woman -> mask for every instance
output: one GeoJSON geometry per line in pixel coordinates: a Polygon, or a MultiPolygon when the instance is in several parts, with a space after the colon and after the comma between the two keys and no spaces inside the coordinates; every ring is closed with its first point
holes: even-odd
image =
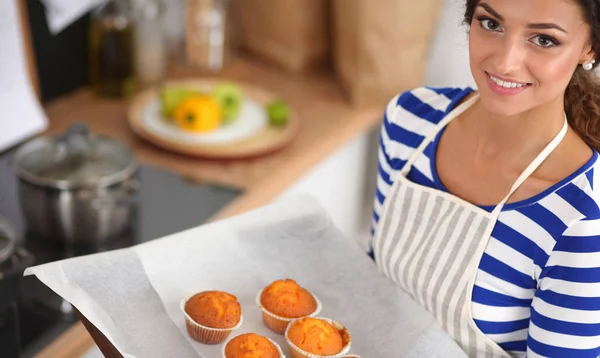
{"type": "Polygon", "coordinates": [[[600,87],[592,71],[600,44],[600,0],[467,0],[465,20],[469,26],[470,67],[479,92],[466,88],[420,88],[398,95],[388,104],[381,134],[377,196],[375,200],[372,254],[381,271],[430,311],[471,357],[598,357],[600,353],[600,176],[597,150],[600,146],[600,87]]]}

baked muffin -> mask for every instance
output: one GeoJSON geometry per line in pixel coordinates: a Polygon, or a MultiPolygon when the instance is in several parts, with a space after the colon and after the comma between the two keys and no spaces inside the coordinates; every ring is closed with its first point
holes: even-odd
{"type": "Polygon", "coordinates": [[[282,356],[279,348],[275,344],[265,337],[252,333],[246,333],[238,336],[229,341],[225,347],[224,354],[225,358],[279,358],[282,356]]]}
{"type": "Polygon", "coordinates": [[[213,328],[232,328],[238,324],[241,316],[241,307],[236,297],[225,292],[215,291],[205,291],[197,294],[188,299],[185,305],[185,312],[198,324],[213,328]]]}
{"type": "Polygon", "coordinates": [[[276,315],[286,318],[298,318],[307,316],[313,313],[317,309],[317,304],[314,296],[305,289],[297,284],[294,280],[288,279],[283,280],[278,280],[272,283],[264,289],[261,295],[261,303],[265,309],[276,315]]]}
{"type": "Polygon", "coordinates": [[[286,336],[295,346],[308,353],[324,356],[333,355],[340,353],[344,347],[344,343],[341,333],[331,324],[323,320],[316,318],[307,317],[296,321],[290,326],[286,336]]]}
{"type": "Polygon", "coordinates": [[[219,291],[204,291],[196,294],[182,302],[182,309],[185,313],[186,325],[188,332],[192,338],[202,343],[209,344],[216,344],[224,341],[234,328],[240,327],[242,317],[241,312],[241,307],[236,297],[228,293],[219,291]]]}
{"type": "Polygon", "coordinates": [[[291,279],[275,281],[263,289],[258,299],[258,303],[263,311],[263,320],[266,326],[276,333],[283,334],[289,323],[294,319],[300,318],[317,314],[320,308],[318,301],[314,295],[291,279]]]}

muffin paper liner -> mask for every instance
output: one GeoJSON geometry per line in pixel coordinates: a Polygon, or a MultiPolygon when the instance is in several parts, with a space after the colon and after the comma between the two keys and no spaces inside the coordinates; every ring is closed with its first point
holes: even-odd
{"type": "Polygon", "coordinates": [[[322,308],[322,305],[319,299],[311,292],[309,292],[315,300],[317,306],[314,312],[309,315],[296,318],[287,318],[276,315],[264,308],[261,302],[261,296],[264,288],[259,291],[256,298],[256,302],[258,306],[261,310],[264,324],[272,331],[278,334],[284,334],[289,323],[297,319],[308,317],[313,317],[318,314],[319,314],[322,308]]]}
{"type": "MultiPolygon", "coordinates": [[[[279,344],[278,344],[269,338],[264,336],[263,337],[265,338],[275,346],[280,356],[280,358],[286,358],[279,344]]],[[[226,358],[225,351],[227,344],[225,344],[223,345],[222,354],[222,358],[226,358]]],[[[231,338],[234,339],[235,337],[231,338]]]]}
{"type": "Polygon", "coordinates": [[[237,325],[231,328],[212,328],[197,323],[189,316],[185,310],[185,304],[191,296],[182,300],[180,304],[181,311],[183,312],[185,318],[187,330],[192,339],[204,344],[217,344],[223,342],[230,334],[234,330],[239,328],[243,322],[243,315],[240,315],[240,320],[237,325]]]}
{"type": "Polygon", "coordinates": [[[295,345],[288,337],[289,328],[290,328],[292,324],[289,325],[285,332],[285,338],[291,350],[291,358],[329,358],[360,357],[355,355],[347,355],[351,348],[351,336],[348,330],[344,326],[337,322],[328,318],[319,317],[315,317],[315,318],[323,320],[333,325],[338,331],[342,331],[342,339],[344,340],[345,344],[341,351],[334,355],[330,355],[326,356],[318,355],[306,352],[295,345]]]}

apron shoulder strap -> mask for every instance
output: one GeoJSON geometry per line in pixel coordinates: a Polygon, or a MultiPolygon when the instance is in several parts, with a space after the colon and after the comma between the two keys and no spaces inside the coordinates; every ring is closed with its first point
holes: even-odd
{"type": "Polygon", "coordinates": [[[542,163],[556,148],[562,140],[566,134],[568,128],[568,124],[566,114],[565,114],[564,118],[564,122],[563,126],[559,132],[554,138],[538,155],[529,165],[522,173],[517,179],[506,196],[494,209],[493,214],[498,215],[509,198],[542,163]]]}
{"type": "MultiPolygon", "coordinates": [[[[452,120],[457,117],[464,112],[474,104],[479,98],[479,95],[477,92],[473,97],[462,103],[451,111],[447,116],[443,118],[427,136],[421,143],[413,152],[401,170],[401,175],[405,177],[407,176],[412,166],[419,156],[425,149],[430,142],[434,140],[435,137],[440,131],[443,128],[452,120]]],[[[395,117],[397,115],[398,111],[396,111],[394,115],[395,117]]]]}

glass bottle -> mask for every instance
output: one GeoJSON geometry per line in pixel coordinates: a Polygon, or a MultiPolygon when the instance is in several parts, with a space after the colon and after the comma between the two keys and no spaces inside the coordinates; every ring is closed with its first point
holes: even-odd
{"type": "Polygon", "coordinates": [[[91,17],[90,40],[90,60],[91,84],[98,94],[105,96],[118,97],[125,97],[131,95],[134,90],[133,55],[133,22],[131,18],[131,8],[128,0],[109,0],[93,12],[91,17]]]}
{"type": "Polygon", "coordinates": [[[134,4],[134,21],[135,25],[134,34],[134,72],[137,85],[141,87],[156,85],[163,79],[166,67],[166,62],[167,54],[163,21],[164,5],[162,0],[136,0],[134,4]]]}
{"type": "Polygon", "coordinates": [[[187,0],[186,5],[186,23],[185,55],[187,64],[192,65],[206,72],[214,73],[219,72],[227,65],[231,58],[232,42],[230,0],[187,0]]]}

